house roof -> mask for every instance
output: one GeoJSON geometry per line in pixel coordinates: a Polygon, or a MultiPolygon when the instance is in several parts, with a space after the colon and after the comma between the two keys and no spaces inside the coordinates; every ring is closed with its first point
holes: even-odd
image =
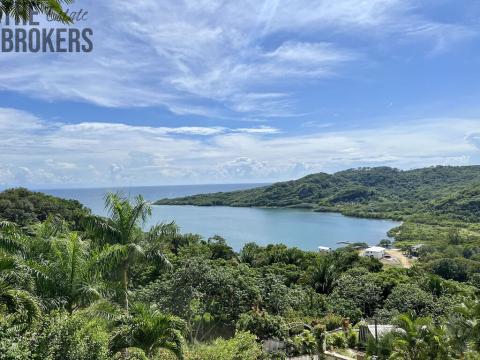
{"type": "Polygon", "coordinates": [[[381,252],[385,251],[385,248],[376,246],[372,246],[374,247],[370,247],[364,250],[367,252],[381,252]]]}

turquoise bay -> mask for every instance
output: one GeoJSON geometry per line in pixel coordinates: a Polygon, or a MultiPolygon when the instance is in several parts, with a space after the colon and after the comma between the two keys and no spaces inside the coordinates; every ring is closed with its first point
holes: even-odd
{"type": "MultiPolygon", "coordinates": [[[[152,217],[147,225],[153,225],[158,223],[175,221],[184,233],[197,233],[206,238],[215,235],[221,235],[237,252],[245,243],[254,242],[263,245],[280,243],[305,250],[316,250],[320,245],[335,248],[341,246],[338,242],[346,241],[353,242],[365,242],[369,244],[375,244],[386,236],[387,231],[400,223],[392,221],[353,218],[333,213],[316,213],[308,210],[296,209],[276,209],[184,206],[154,206],[152,217]]],[[[133,196],[140,194],[148,200],[153,201],[163,198],[169,198],[209,192],[228,191],[250,188],[260,185],[256,184],[230,184],[226,185],[159,186],[155,187],[138,187],[118,188],[41,190],[46,193],[69,199],[76,199],[93,210],[96,214],[105,215],[103,203],[103,196],[108,191],[121,191],[128,195],[133,196]]]]}

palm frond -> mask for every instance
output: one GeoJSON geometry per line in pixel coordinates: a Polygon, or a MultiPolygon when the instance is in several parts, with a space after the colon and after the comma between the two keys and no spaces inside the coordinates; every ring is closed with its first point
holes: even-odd
{"type": "Polygon", "coordinates": [[[16,21],[26,21],[30,18],[31,14],[35,11],[55,17],[56,20],[66,24],[71,24],[73,21],[62,8],[62,4],[71,4],[74,0],[0,0],[0,21],[5,16],[11,16],[16,21]]]}
{"type": "Polygon", "coordinates": [[[96,264],[103,272],[110,271],[116,267],[120,264],[128,259],[129,251],[129,247],[126,245],[115,244],[113,245],[108,245],[97,255],[96,264]]]}
{"type": "Polygon", "coordinates": [[[151,261],[161,269],[170,270],[174,267],[173,266],[164,253],[163,253],[159,250],[155,250],[147,252],[145,256],[147,260],[151,261]]]}
{"type": "Polygon", "coordinates": [[[87,231],[87,233],[96,239],[100,239],[104,243],[108,243],[112,244],[118,242],[122,235],[120,231],[114,226],[110,220],[97,216],[86,216],[81,220],[87,231]]]}

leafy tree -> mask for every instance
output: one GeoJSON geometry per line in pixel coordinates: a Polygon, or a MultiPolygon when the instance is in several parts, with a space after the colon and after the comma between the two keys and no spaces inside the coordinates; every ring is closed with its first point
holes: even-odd
{"type": "Polygon", "coordinates": [[[205,339],[218,333],[229,333],[234,330],[237,321],[241,314],[247,312],[259,303],[261,296],[261,290],[259,286],[259,279],[255,271],[242,264],[234,267],[222,262],[207,260],[203,258],[187,258],[178,263],[173,272],[161,278],[138,291],[136,295],[137,301],[148,302],[154,302],[163,309],[185,319],[187,323],[191,341],[205,339]]]}
{"type": "Polygon", "coordinates": [[[385,301],[384,308],[389,311],[395,310],[398,313],[412,312],[416,316],[424,316],[433,315],[435,304],[434,297],[417,286],[413,284],[400,284],[394,288],[392,292],[385,301]]]}
{"type": "MultiPolygon", "coordinates": [[[[23,226],[44,221],[50,216],[60,217],[64,219],[76,230],[81,230],[80,219],[90,212],[79,202],[75,200],[67,200],[58,198],[38,192],[33,192],[23,188],[11,189],[0,192],[0,220],[7,220],[13,222],[19,226],[23,226]]],[[[24,1],[26,3],[32,1],[24,1]]]]}
{"type": "Polygon", "coordinates": [[[212,259],[222,259],[229,260],[235,258],[235,253],[231,247],[227,245],[226,240],[220,236],[216,235],[208,239],[207,243],[211,251],[211,255],[212,259]]]}
{"type": "Polygon", "coordinates": [[[333,311],[353,320],[358,320],[362,313],[365,317],[371,317],[377,308],[381,307],[383,299],[382,296],[383,291],[380,283],[374,274],[368,273],[365,269],[359,268],[350,270],[341,276],[338,281],[336,287],[329,298],[330,307],[333,311]]]}
{"type": "Polygon", "coordinates": [[[9,314],[16,314],[21,316],[24,321],[31,322],[40,315],[40,300],[32,293],[34,280],[32,270],[21,256],[25,248],[25,244],[21,240],[19,230],[15,224],[7,221],[0,221],[0,315],[5,312],[9,314]]]}
{"type": "Polygon", "coordinates": [[[442,277],[445,279],[451,279],[462,282],[468,280],[468,270],[467,266],[465,262],[457,259],[446,258],[433,261],[428,265],[433,273],[442,277]]]}
{"type": "Polygon", "coordinates": [[[382,247],[389,248],[391,247],[392,243],[392,241],[388,239],[382,239],[379,243],[378,245],[382,247]]]}
{"type": "Polygon", "coordinates": [[[244,331],[248,331],[254,334],[259,338],[264,340],[273,338],[278,339],[284,339],[287,334],[287,326],[284,319],[279,316],[271,315],[265,312],[251,311],[242,315],[237,324],[237,330],[244,331]]]}
{"type": "Polygon", "coordinates": [[[249,243],[245,244],[240,252],[239,257],[240,261],[246,263],[253,266],[255,265],[255,261],[260,250],[260,246],[254,243],[249,243]]]}
{"type": "Polygon", "coordinates": [[[291,289],[285,285],[285,279],[280,276],[269,273],[262,278],[260,287],[261,289],[261,296],[262,308],[274,315],[283,315],[290,309],[293,307],[295,300],[293,297],[291,289]]]}

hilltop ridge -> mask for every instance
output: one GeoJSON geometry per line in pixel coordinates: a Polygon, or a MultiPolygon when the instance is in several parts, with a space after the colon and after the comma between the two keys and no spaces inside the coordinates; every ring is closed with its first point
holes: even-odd
{"type": "Polygon", "coordinates": [[[308,208],[318,211],[329,211],[340,212],[347,215],[376,218],[389,218],[402,220],[414,214],[435,214],[466,221],[477,222],[480,214],[480,166],[437,166],[411,170],[403,170],[387,167],[362,168],[345,170],[333,174],[321,173],[312,174],[298,179],[247,190],[196,195],[172,199],[162,199],[155,203],[161,205],[235,206],[240,207],[289,207],[308,208]]]}

